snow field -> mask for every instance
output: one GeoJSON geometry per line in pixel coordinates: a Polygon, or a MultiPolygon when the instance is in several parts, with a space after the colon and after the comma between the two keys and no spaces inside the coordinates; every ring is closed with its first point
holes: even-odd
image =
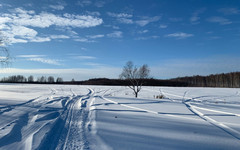
{"type": "Polygon", "coordinates": [[[234,149],[238,149],[240,145],[240,100],[239,89],[217,88],[191,88],[169,87],[143,87],[138,99],[134,98],[132,91],[126,87],[114,86],[86,86],[64,85],[44,85],[0,84],[0,149],[6,150],[17,149],[37,149],[42,150],[51,149],[60,149],[69,150],[76,149],[80,150],[91,149],[113,150],[148,149],[234,149]],[[161,94],[165,95],[163,99],[156,99],[155,96],[161,94]]]}

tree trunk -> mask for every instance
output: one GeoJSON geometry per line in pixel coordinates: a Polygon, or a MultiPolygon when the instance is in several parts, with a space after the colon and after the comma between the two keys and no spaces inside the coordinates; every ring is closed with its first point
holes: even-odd
{"type": "Polygon", "coordinates": [[[138,92],[135,92],[135,98],[139,97],[138,96],[138,92]]]}

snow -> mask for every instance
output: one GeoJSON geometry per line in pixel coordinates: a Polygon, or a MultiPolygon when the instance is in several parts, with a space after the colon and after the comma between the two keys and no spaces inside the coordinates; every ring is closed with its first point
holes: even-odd
{"type": "Polygon", "coordinates": [[[173,87],[144,87],[139,94],[139,98],[135,99],[133,93],[129,88],[122,86],[90,86],[68,85],[54,85],[0,84],[0,150],[29,150],[33,149],[44,150],[48,149],[81,150],[89,149],[94,150],[135,150],[147,149],[152,150],[191,149],[239,149],[240,143],[240,89],[228,88],[195,88],[173,87]],[[155,97],[162,94],[164,95],[164,99],[156,99],[155,97]]]}

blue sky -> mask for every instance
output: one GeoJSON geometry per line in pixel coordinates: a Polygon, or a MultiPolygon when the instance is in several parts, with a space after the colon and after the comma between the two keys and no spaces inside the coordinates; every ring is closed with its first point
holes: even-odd
{"type": "Polygon", "coordinates": [[[11,54],[14,59],[9,68],[1,68],[1,76],[20,74],[27,76],[31,74],[35,76],[46,75],[60,76],[67,80],[74,78],[77,80],[83,80],[95,77],[99,77],[118,78],[124,64],[129,60],[133,61],[137,66],[144,64],[148,64],[151,69],[151,76],[157,78],[170,78],[189,75],[206,75],[214,73],[218,73],[236,71],[240,70],[239,60],[240,56],[240,1],[236,0],[181,0],[79,0],[58,1],[52,0],[41,0],[37,1],[23,0],[0,0],[0,30],[2,35],[7,38],[6,44],[10,50],[11,54]]]}

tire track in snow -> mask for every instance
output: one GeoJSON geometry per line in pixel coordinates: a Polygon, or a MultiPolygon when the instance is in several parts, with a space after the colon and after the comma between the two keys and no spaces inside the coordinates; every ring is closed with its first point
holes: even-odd
{"type": "MultiPolygon", "coordinates": [[[[190,103],[193,98],[189,97],[186,97],[187,93],[187,91],[186,91],[183,96],[178,96],[180,95],[173,94],[166,92],[164,92],[165,94],[176,97],[182,98],[182,103],[192,112],[200,118],[211,124],[216,127],[220,129],[237,139],[240,140],[240,132],[231,128],[228,126],[209,117],[205,115],[199,111],[194,108],[199,108],[199,107],[191,105],[190,103]]],[[[222,111],[217,111],[210,109],[201,108],[199,109],[204,109],[210,111],[212,111],[218,113],[231,114],[237,117],[239,117],[240,115],[235,113],[231,113],[222,111]]],[[[194,98],[194,100],[199,100],[201,103],[201,100],[194,98]]],[[[149,88],[148,90],[150,90],[149,88]]]]}
{"type": "Polygon", "coordinates": [[[74,149],[89,149],[89,143],[88,143],[86,134],[87,128],[86,130],[88,116],[89,114],[89,108],[87,105],[87,100],[90,100],[91,97],[94,93],[95,92],[91,89],[89,89],[89,93],[86,95],[82,97],[72,106],[70,123],[64,145],[63,150],[74,149]]]}
{"type": "Polygon", "coordinates": [[[87,149],[89,145],[85,133],[86,132],[85,128],[87,117],[86,113],[83,108],[86,106],[86,100],[90,98],[93,93],[93,92],[90,88],[88,93],[85,95],[81,95],[73,96],[71,100],[66,104],[62,113],[51,126],[50,129],[46,135],[37,149],[42,150],[51,149],[49,150],[58,149],[87,149]],[[79,124],[79,122],[81,123],[83,124],[79,124]]]}
{"type": "MultiPolygon", "coordinates": [[[[240,140],[240,132],[237,132],[239,131],[233,129],[226,125],[211,118],[207,116],[206,116],[202,113],[194,108],[190,103],[190,100],[191,102],[192,98],[187,97],[187,99],[185,99],[186,96],[188,91],[187,90],[184,94],[182,100],[183,98],[182,102],[188,109],[196,115],[200,117],[202,119],[216,127],[224,131],[235,138],[239,140],[240,140]]],[[[175,95],[176,96],[180,97],[181,96],[175,95]]],[[[172,95],[174,95],[173,93],[172,95]]]]}
{"type": "Polygon", "coordinates": [[[160,115],[172,117],[185,119],[192,120],[200,120],[198,119],[185,117],[178,115],[164,113],[156,111],[155,111],[144,109],[137,107],[124,104],[119,103],[117,102],[104,97],[105,96],[97,96],[100,97],[102,99],[115,104],[128,108],[139,111],[148,113],[160,115]]]}

